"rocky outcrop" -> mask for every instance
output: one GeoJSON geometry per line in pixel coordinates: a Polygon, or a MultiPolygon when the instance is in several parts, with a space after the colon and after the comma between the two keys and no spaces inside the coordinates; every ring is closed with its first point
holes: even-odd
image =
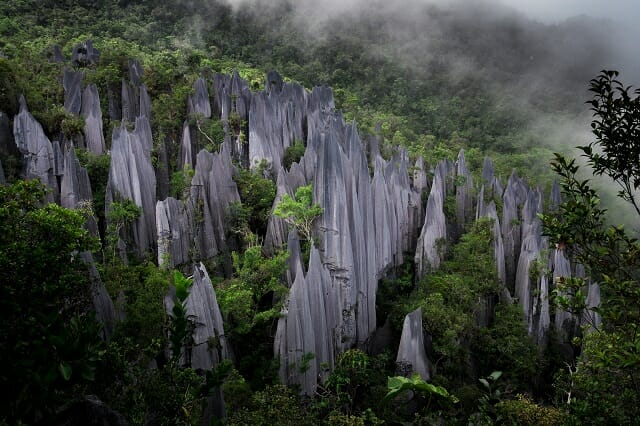
{"type": "Polygon", "coordinates": [[[227,248],[225,220],[229,203],[240,201],[236,184],[233,180],[234,168],[231,161],[230,150],[227,145],[223,144],[219,154],[212,154],[204,150],[200,151],[197,156],[195,171],[191,184],[190,196],[193,207],[194,227],[193,232],[198,259],[208,259],[222,252],[227,248]]]}
{"type": "Polygon", "coordinates": [[[508,286],[515,282],[516,270],[522,241],[521,236],[521,222],[519,212],[519,207],[523,204],[527,194],[527,188],[514,171],[508,181],[503,197],[502,231],[505,251],[505,267],[508,286]]]}
{"type": "Polygon", "coordinates": [[[460,235],[464,230],[464,226],[473,220],[474,213],[473,202],[473,181],[469,170],[466,164],[466,161],[463,150],[460,150],[455,166],[456,168],[456,176],[454,181],[456,201],[456,219],[457,231],[460,235]]]}
{"type": "Polygon", "coordinates": [[[542,212],[542,195],[537,191],[529,190],[522,212],[522,222],[521,226],[522,238],[515,283],[515,293],[522,307],[529,332],[540,345],[545,341],[547,331],[550,325],[548,272],[546,267],[547,262],[542,253],[548,246],[547,239],[541,236],[541,224],[537,214],[542,212]]]}
{"type": "Polygon", "coordinates": [[[84,67],[97,64],[100,57],[100,51],[93,47],[92,40],[88,40],[85,42],[79,44],[73,47],[71,60],[73,65],[79,67],[84,67]]]}
{"type": "Polygon", "coordinates": [[[183,202],[170,197],[162,201],[158,201],[156,205],[156,222],[158,242],[158,264],[163,267],[170,268],[190,262],[190,253],[193,243],[191,232],[193,225],[192,218],[189,217],[189,213],[184,202],[183,202]]]}
{"type": "Polygon", "coordinates": [[[141,257],[154,247],[157,235],[155,221],[156,193],[156,179],[150,155],[153,144],[150,125],[146,116],[136,119],[135,129],[130,133],[123,122],[120,128],[115,128],[113,132],[109,178],[106,190],[106,207],[108,212],[111,203],[115,201],[130,200],[142,209],[142,214],[133,224],[129,232],[133,245],[132,249],[141,257]]]}
{"type": "Polygon", "coordinates": [[[189,289],[189,294],[185,302],[186,316],[194,322],[195,328],[193,334],[193,345],[191,349],[190,360],[191,367],[197,370],[208,370],[216,366],[222,361],[231,357],[223,325],[222,315],[219,308],[213,286],[204,265],[201,263],[193,267],[193,283],[189,289]]]}
{"type": "MultiPolygon", "coordinates": [[[[565,255],[564,250],[556,248],[552,252],[552,256],[551,263],[553,271],[553,280],[552,285],[555,287],[561,278],[571,278],[571,266],[569,261],[565,255]]],[[[555,315],[555,326],[558,333],[567,339],[571,338],[575,328],[575,320],[570,313],[557,307],[555,315]]]]}
{"type": "Polygon", "coordinates": [[[317,385],[318,377],[326,378],[327,370],[323,365],[333,368],[335,358],[340,341],[341,317],[340,292],[334,283],[329,272],[321,262],[319,251],[312,245],[308,271],[305,277],[300,263],[295,273],[295,280],[291,288],[288,300],[283,309],[283,317],[279,320],[274,345],[274,352],[280,359],[280,377],[283,383],[300,383],[303,393],[312,395],[317,385]],[[300,368],[304,364],[308,368],[300,368]]]}
{"type": "Polygon", "coordinates": [[[417,244],[415,256],[416,272],[416,278],[420,279],[431,270],[438,268],[443,258],[443,245],[445,244],[447,236],[446,219],[444,213],[444,201],[446,194],[446,178],[448,174],[448,166],[445,161],[441,161],[436,168],[433,182],[427,203],[425,215],[425,221],[419,238],[417,244]]]}
{"type": "MultiPolygon", "coordinates": [[[[89,177],[86,169],[80,165],[72,144],[66,151],[64,157],[64,167],[61,182],[60,201],[60,205],[66,208],[73,209],[90,206],[93,201],[93,197],[89,177]]],[[[98,227],[95,219],[92,215],[87,221],[86,225],[93,235],[98,236],[98,227]]]]}
{"type": "Polygon", "coordinates": [[[63,85],[65,93],[65,97],[64,106],[66,111],[77,116],[79,114],[82,106],[82,90],[84,74],[82,71],[76,71],[65,68],[63,76],[63,85]]]}
{"type": "Polygon", "coordinates": [[[22,95],[20,98],[20,111],[18,115],[14,117],[13,129],[15,142],[17,147],[24,158],[24,165],[23,174],[26,179],[38,179],[53,191],[47,196],[52,201],[58,193],[58,184],[54,174],[54,154],[52,145],[50,141],[46,136],[41,126],[29,112],[27,106],[25,99],[22,95]]]}
{"type": "Polygon", "coordinates": [[[419,374],[422,379],[426,381],[430,380],[431,376],[429,364],[424,345],[424,337],[422,323],[422,310],[419,308],[406,316],[404,320],[402,332],[396,360],[397,369],[399,373],[408,376],[415,374],[419,374]]]}
{"type": "Polygon", "coordinates": [[[188,104],[188,114],[193,114],[201,116],[204,118],[210,118],[212,113],[206,81],[202,78],[198,78],[193,87],[194,91],[193,95],[189,96],[187,106],[188,104]]]}
{"type": "Polygon", "coordinates": [[[265,91],[256,93],[252,97],[249,112],[249,167],[254,167],[264,159],[271,164],[274,170],[278,170],[282,166],[282,162],[286,148],[294,144],[296,140],[302,141],[304,137],[302,130],[305,113],[306,95],[305,89],[298,85],[285,83],[280,91],[273,87],[269,92],[265,91]]]}
{"type": "Polygon", "coordinates": [[[114,305],[102,281],[99,273],[96,267],[92,256],[90,252],[84,252],[80,255],[88,267],[89,273],[89,277],[91,285],[91,293],[93,305],[96,313],[96,319],[102,326],[101,332],[103,339],[108,341],[114,330],[116,321],[116,317],[114,305]]]}
{"type": "Polygon", "coordinates": [[[96,155],[101,155],[106,151],[104,138],[103,134],[102,115],[100,104],[100,100],[96,84],[90,84],[85,89],[82,98],[82,105],[81,112],[85,122],[84,129],[85,141],[87,149],[96,155]]]}

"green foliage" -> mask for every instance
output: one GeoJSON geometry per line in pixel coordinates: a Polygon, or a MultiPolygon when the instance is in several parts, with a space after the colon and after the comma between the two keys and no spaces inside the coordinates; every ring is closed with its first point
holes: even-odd
{"type": "Polygon", "coordinates": [[[1,314],[0,341],[3,349],[0,354],[0,360],[5,367],[0,379],[0,384],[12,397],[3,399],[0,404],[3,420],[10,423],[33,422],[45,419],[87,386],[93,380],[97,366],[104,352],[99,335],[99,328],[91,311],[91,294],[86,265],[80,260],[79,253],[93,249],[97,246],[83,226],[86,219],[81,212],[63,208],[53,204],[44,205],[45,188],[37,181],[20,181],[15,184],[0,187],[0,307],[1,314]]]}
{"type": "Polygon", "coordinates": [[[174,198],[181,199],[185,199],[189,194],[191,186],[191,181],[194,175],[194,171],[191,166],[187,162],[184,166],[182,170],[176,172],[171,175],[170,184],[170,193],[174,198]]]}
{"type": "MultiPolygon", "coordinates": [[[[542,216],[545,234],[575,261],[588,267],[590,278],[600,282],[601,302],[600,307],[588,309],[583,287],[584,281],[579,279],[565,279],[558,282],[555,300],[559,307],[574,313],[583,313],[593,326],[594,313],[601,317],[603,326],[596,328],[588,326],[581,345],[582,352],[574,368],[570,368],[570,379],[560,386],[570,401],[568,407],[576,423],[588,421],[593,424],[627,424],[636,421],[640,404],[640,339],[637,332],[640,321],[640,310],[637,301],[640,297],[640,243],[621,226],[606,226],[607,211],[602,207],[597,191],[578,176],[579,168],[574,161],[557,154],[551,168],[560,176],[564,200],[557,212],[542,216]]],[[[579,148],[596,175],[608,175],[620,189],[618,197],[630,204],[638,214],[632,219],[636,222],[640,213],[634,195],[640,181],[639,170],[633,157],[640,149],[640,140],[637,136],[638,96],[632,98],[628,89],[615,79],[619,73],[613,71],[604,71],[590,83],[594,97],[590,102],[594,116],[592,128],[597,141],[579,148]]]]}
{"type": "Polygon", "coordinates": [[[285,220],[287,223],[296,228],[303,238],[308,241],[312,241],[313,221],[323,214],[323,209],[317,204],[312,204],[313,192],[313,186],[310,184],[296,189],[294,198],[285,193],[282,199],[275,208],[273,214],[285,220]]]}
{"type": "Polygon", "coordinates": [[[106,245],[106,249],[109,257],[112,262],[116,261],[117,257],[118,242],[122,235],[122,231],[140,217],[142,213],[142,208],[138,206],[131,200],[125,199],[121,201],[115,201],[110,204],[106,218],[108,222],[105,234],[106,245]]]}
{"type": "Polygon", "coordinates": [[[275,326],[288,291],[284,281],[288,252],[284,251],[277,252],[271,257],[265,257],[260,246],[251,246],[242,253],[232,253],[234,272],[233,278],[215,284],[217,299],[225,321],[225,332],[234,349],[237,361],[237,368],[253,387],[260,388],[266,383],[274,382],[277,371],[277,363],[273,358],[272,338],[275,326]]]}
{"type": "Polygon", "coordinates": [[[291,389],[281,385],[274,385],[266,388],[265,390],[254,393],[247,407],[233,413],[228,420],[228,425],[248,425],[265,426],[277,424],[294,426],[311,425],[317,424],[315,420],[307,413],[303,409],[298,397],[293,392],[291,389]]]}
{"type": "Polygon", "coordinates": [[[592,122],[592,130],[597,140],[588,145],[580,147],[588,164],[593,170],[594,175],[607,175],[620,186],[618,197],[632,204],[635,209],[636,213],[640,215],[640,208],[635,198],[637,190],[640,186],[640,164],[633,160],[640,156],[640,144],[636,143],[638,132],[640,128],[640,88],[633,91],[634,98],[630,93],[631,87],[626,87],[617,79],[619,72],[603,70],[597,78],[591,80],[589,90],[594,93],[593,99],[589,101],[594,118],[592,122]]]}
{"type": "Polygon", "coordinates": [[[535,403],[528,397],[522,394],[517,394],[516,399],[501,401],[496,404],[497,419],[500,424],[510,425],[535,426],[559,426],[567,424],[568,419],[566,413],[557,408],[541,406],[535,403]]]}
{"type": "Polygon", "coordinates": [[[185,361],[188,367],[190,358],[188,354],[189,349],[193,342],[193,332],[195,325],[191,319],[187,317],[186,308],[186,300],[189,294],[189,289],[194,279],[185,277],[180,271],[175,270],[173,276],[173,282],[175,293],[174,305],[172,309],[169,331],[169,337],[173,358],[178,359],[184,346],[185,350],[185,361]]]}
{"type": "Polygon", "coordinates": [[[450,395],[446,389],[440,386],[435,386],[421,379],[419,375],[415,374],[412,378],[408,378],[400,376],[392,377],[388,377],[388,387],[389,391],[385,397],[385,400],[392,399],[408,391],[410,391],[428,397],[434,396],[442,398],[456,404],[458,400],[454,395],[450,395]]]}
{"type": "Polygon", "coordinates": [[[501,286],[496,273],[491,240],[492,225],[490,220],[483,219],[475,223],[469,231],[461,237],[460,242],[453,247],[451,259],[444,262],[438,271],[425,277],[419,284],[412,298],[422,307],[424,328],[433,336],[433,346],[438,358],[442,358],[443,373],[452,378],[464,379],[469,373],[464,366],[468,365],[471,354],[467,345],[460,341],[469,341],[477,331],[476,314],[483,307],[480,301],[495,298],[501,286]]]}
{"type": "Polygon", "coordinates": [[[370,356],[358,349],[351,349],[338,356],[333,370],[321,388],[321,399],[317,400],[313,406],[313,411],[318,418],[328,419],[330,423],[334,419],[344,421],[350,419],[358,424],[363,421],[371,422],[367,424],[378,424],[378,418],[397,418],[392,407],[386,404],[380,404],[380,400],[384,397],[387,391],[386,383],[388,374],[393,365],[392,357],[386,352],[376,356],[370,356]]]}
{"type": "Polygon", "coordinates": [[[85,125],[84,117],[80,116],[76,116],[72,114],[67,113],[60,123],[60,129],[62,133],[65,138],[70,139],[75,136],[83,134],[85,125]]]}
{"type": "Polygon", "coordinates": [[[289,252],[283,251],[279,252],[270,258],[264,256],[260,246],[249,247],[243,254],[233,253],[234,278],[225,282],[220,283],[216,291],[219,304],[224,315],[229,319],[228,329],[231,333],[244,334],[248,333],[255,327],[279,317],[280,303],[265,309],[261,309],[263,299],[271,294],[281,300],[287,293],[287,289],[283,282],[283,277],[286,270],[286,261],[289,252]]]}
{"type": "Polygon", "coordinates": [[[498,304],[495,309],[494,316],[491,326],[487,328],[480,328],[473,342],[473,349],[476,354],[479,374],[487,374],[494,369],[507,372],[510,385],[518,389],[525,390],[531,387],[531,378],[540,373],[543,362],[534,342],[528,335],[520,306],[514,305],[498,304]]]}
{"type": "Polygon", "coordinates": [[[293,145],[286,148],[283,159],[283,166],[287,171],[294,162],[298,162],[303,156],[305,152],[305,146],[302,141],[296,140],[293,145]]]}
{"type": "Polygon", "coordinates": [[[247,225],[252,232],[258,235],[265,235],[269,217],[276,193],[276,187],[273,181],[264,177],[262,167],[258,167],[257,170],[249,170],[240,168],[238,174],[234,177],[243,206],[247,211],[247,225]]]}

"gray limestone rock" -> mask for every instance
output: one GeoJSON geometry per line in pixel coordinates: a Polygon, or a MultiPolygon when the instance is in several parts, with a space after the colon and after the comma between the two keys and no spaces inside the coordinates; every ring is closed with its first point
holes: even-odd
{"type": "Polygon", "coordinates": [[[504,284],[506,284],[506,277],[505,260],[503,239],[502,236],[500,222],[496,209],[495,203],[491,201],[485,213],[485,216],[493,220],[493,233],[494,255],[496,262],[496,268],[500,281],[504,284]]]}
{"type": "Polygon", "coordinates": [[[550,324],[549,301],[549,290],[547,274],[547,259],[542,252],[548,248],[548,242],[546,238],[542,238],[541,233],[542,229],[540,220],[536,215],[542,211],[542,194],[536,190],[528,190],[522,212],[522,222],[521,227],[522,243],[519,256],[515,285],[515,293],[522,305],[529,332],[535,338],[538,343],[543,343],[546,338],[546,334],[550,324]]]}
{"type": "Polygon", "coordinates": [[[84,74],[82,71],[75,71],[65,68],[63,76],[63,85],[65,93],[65,97],[64,106],[66,111],[75,115],[78,115],[82,106],[82,90],[84,74]]]}
{"type": "MultiPolygon", "coordinates": [[[[302,171],[298,165],[294,164],[288,173],[282,168],[277,172],[276,189],[276,195],[272,207],[272,213],[278,204],[282,199],[285,194],[293,197],[297,188],[306,184],[302,171]]],[[[284,220],[271,214],[267,227],[267,231],[264,243],[264,249],[267,254],[272,254],[277,250],[282,248],[287,240],[289,232],[289,227],[284,220]]]]}
{"type": "Polygon", "coordinates": [[[283,316],[279,321],[274,344],[276,355],[280,357],[281,361],[280,378],[283,383],[300,385],[302,394],[313,395],[317,385],[317,365],[311,357],[315,357],[315,332],[323,329],[322,324],[318,327],[312,322],[311,307],[309,297],[309,288],[306,284],[303,272],[300,268],[296,273],[296,279],[290,290],[289,299],[283,311],[283,316]],[[302,368],[304,363],[308,368],[302,368]]]}
{"type": "Polygon", "coordinates": [[[304,265],[302,261],[300,242],[297,231],[294,229],[290,229],[287,240],[287,248],[289,252],[289,256],[287,260],[287,283],[288,287],[291,287],[295,281],[297,271],[301,269],[304,273],[304,265]]]}
{"type": "Polygon", "coordinates": [[[139,61],[135,59],[129,59],[128,64],[128,78],[132,85],[139,88],[142,84],[142,77],[144,73],[144,69],[139,61]]]}
{"type": "Polygon", "coordinates": [[[139,103],[139,117],[146,116],[150,121],[152,117],[151,112],[151,100],[148,94],[146,86],[144,84],[140,86],[139,103]]]}
{"type": "Polygon", "coordinates": [[[55,176],[60,176],[64,174],[64,154],[60,146],[60,141],[54,140],[52,144],[53,154],[53,172],[55,176]]]}
{"type": "Polygon", "coordinates": [[[96,319],[103,327],[101,331],[103,339],[108,341],[114,330],[116,320],[116,316],[113,302],[110,297],[103,283],[96,267],[92,256],[90,252],[84,252],[80,254],[89,269],[89,275],[91,286],[92,301],[96,314],[96,319]]]}
{"type": "Polygon", "coordinates": [[[302,141],[304,137],[303,126],[306,110],[307,92],[299,85],[286,83],[280,89],[255,93],[251,99],[251,105],[249,111],[249,164],[252,168],[261,161],[265,160],[272,164],[274,170],[278,170],[281,166],[286,148],[293,145],[296,140],[302,141]]]}
{"type": "Polygon", "coordinates": [[[124,79],[122,79],[121,94],[122,110],[122,120],[127,121],[133,123],[140,112],[139,108],[140,104],[139,101],[139,95],[137,90],[137,87],[129,83],[126,83],[124,79]]]}
{"type": "MultiPolygon", "coordinates": [[[[569,261],[565,255],[564,250],[555,248],[552,255],[553,275],[553,281],[552,285],[555,287],[561,277],[571,278],[571,266],[569,261]]],[[[555,324],[556,330],[567,338],[572,338],[571,334],[573,329],[573,324],[574,320],[569,312],[568,312],[557,307],[555,315],[555,324]]]]}
{"type": "Polygon", "coordinates": [[[81,113],[85,120],[84,132],[87,149],[97,156],[103,154],[106,150],[103,132],[102,115],[98,90],[96,84],[90,84],[85,88],[82,100],[82,106],[81,113]]]}
{"type": "Polygon", "coordinates": [[[516,272],[522,239],[521,230],[521,218],[519,212],[519,208],[524,202],[527,196],[528,190],[524,182],[523,183],[514,171],[508,181],[503,197],[502,231],[505,249],[505,264],[507,283],[511,290],[515,279],[516,272]]]}
{"type": "Polygon", "coordinates": [[[278,92],[282,91],[283,83],[283,79],[277,71],[272,70],[266,74],[265,83],[265,90],[270,93],[273,92],[278,92]]]}
{"type": "Polygon", "coordinates": [[[113,132],[111,151],[111,159],[108,184],[106,190],[106,205],[107,211],[112,202],[127,199],[132,201],[142,209],[142,214],[133,224],[130,230],[135,251],[141,257],[149,250],[153,248],[157,235],[155,222],[156,200],[156,179],[150,155],[153,144],[149,122],[146,117],[141,117],[136,120],[134,132],[129,132],[123,122],[120,128],[115,128],[113,132]]]}
{"type": "Polygon", "coordinates": [[[587,308],[583,313],[582,320],[582,325],[588,325],[590,330],[592,330],[600,328],[602,321],[601,315],[597,313],[590,309],[601,306],[600,305],[601,300],[600,295],[600,288],[598,283],[592,283],[588,284],[586,304],[587,308]]]}
{"type": "Polygon", "coordinates": [[[288,302],[283,306],[283,316],[279,321],[274,344],[274,352],[280,359],[280,377],[283,383],[292,384],[300,384],[302,393],[312,395],[317,385],[317,378],[326,379],[327,373],[322,366],[327,365],[332,370],[339,345],[341,309],[340,290],[336,288],[329,272],[322,263],[317,249],[312,245],[308,272],[305,278],[300,264],[298,264],[294,282],[291,289],[288,302]],[[306,357],[309,368],[305,372],[300,368],[306,357]]]}
{"type": "Polygon", "coordinates": [[[456,163],[455,191],[456,195],[456,217],[457,231],[461,234],[464,230],[464,225],[471,221],[473,217],[473,181],[470,172],[467,167],[464,152],[461,148],[456,163]]]}
{"type": "Polygon", "coordinates": [[[557,180],[555,180],[552,186],[550,197],[550,211],[556,211],[562,203],[562,197],[560,187],[557,180]]]}
{"type": "MultiPolygon", "coordinates": [[[[89,206],[93,201],[93,197],[87,170],[81,166],[77,158],[73,144],[65,151],[63,173],[60,186],[60,205],[66,208],[73,209],[89,206]]],[[[86,227],[94,236],[98,236],[98,225],[95,217],[93,215],[87,220],[86,227]]]]}
{"type": "Polygon", "coordinates": [[[188,97],[188,114],[198,114],[205,118],[211,118],[211,108],[206,81],[202,77],[197,79],[194,85],[194,94],[188,97]]]}
{"type": "Polygon", "coordinates": [[[494,178],[494,167],[491,159],[487,156],[486,155],[483,162],[482,177],[482,183],[486,185],[490,185],[494,178]]]}
{"type": "Polygon", "coordinates": [[[407,371],[408,375],[416,373],[424,380],[428,381],[431,377],[428,358],[425,351],[423,330],[422,325],[422,313],[421,308],[416,309],[405,317],[399,346],[396,361],[402,371],[407,371]]]}
{"type": "Polygon", "coordinates": [[[214,289],[204,264],[194,265],[193,282],[189,289],[189,294],[185,302],[187,317],[194,321],[195,327],[193,334],[193,346],[191,350],[190,364],[193,369],[209,370],[225,359],[230,359],[230,351],[224,330],[222,315],[218,305],[214,289]]]}
{"type": "Polygon", "coordinates": [[[192,226],[185,203],[170,197],[162,201],[158,201],[156,205],[156,222],[158,241],[158,265],[170,268],[190,262],[189,261],[189,252],[192,245],[192,237],[191,232],[192,226]]]}
{"type": "Polygon", "coordinates": [[[91,65],[95,65],[99,60],[100,56],[100,52],[94,48],[91,40],[87,40],[86,42],[78,44],[73,48],[71,60],[74,65],[80,67],[85,67],[91,65]]]}
{"type": "Polygon", "coordinates": [[[233,180],[234,168],[231,161],[230,150],[227,145],[223,144],[219,153],[213,154],[203,150],[198,153],[196,162],[195,173],[191,183],[191,192],[190,196],[194,207],[194,216],[199,217],[195,221],[195,227],[193,231],[196,249],[200,259],[208,259],[225,250],[227,246],[225,235],[225,226],[228,204],[240,201],[236,184],[233,180]]]}
{"type": "Polygon", "coordinates": [[[183,125],[182,142],[181,140],[180,150],[179,165],[182,171],[187,164],[193,170],[195,162],[195,153],[193,148],[193,144],[191,136],[191,130],[188,121],[185,121],[183,125]]]}
{"type": "Polygon", "coordinates": [[[415,257],[416,269],[416,276],[419,280],[430,270],[438,268],[443,257],[442,246],[447,239],[446,221],[443,209],[446,190],[446,179],[448,168],[445,162],[441,161],[436,168],[434,179],[428,200],[425,215],[425,222],[418,240],[415,257]]]}
{"type": "Polygon", "coordinates": [[[54,155],[53,148],[51,143],[44,133],[42,127],[29,112],[24,97],[20,97],[20,113],[14,117],[13,129],[15,144],[24,158],[24,170],[23,174],[26,179],[38,179],[52,190],[48,198],[53,201],[54,194],[58,195],[58,184],[54,172],[54,155]]]}

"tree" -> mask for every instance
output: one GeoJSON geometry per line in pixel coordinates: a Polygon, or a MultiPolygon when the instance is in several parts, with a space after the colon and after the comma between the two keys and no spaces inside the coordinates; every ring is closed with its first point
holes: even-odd
{"type": "Polygon", "coordinates": [[[96,243],[83,226],[86,220],[82,212],[63,208],[54,204],[42,205],[46,190],[38,181],[20,181],[13,185],[0,187],[0,347],[0,363],[4,366],[0,375],[0,386],[9,397],[0,400],[0,421],[10,424],[39,421],[47,418],[75,396],[81,395],[92,380],[103,352],[103,344],[99,337],[99,329],[92,311],[90,287],[86,266],[79,256],[81,252],[96,248],[96,243]]]}
{"type": "Polygon", "coordinates": [[[295,227],[304,239],[308,241],[312,241],[312,233],[313,221],[322,214],[324,210],[317,204],[312,204],[313,188],[311,184],[304,186],[300,186],[295,193],[295,198],[285,194],[274,210],[274,215],[283,219],[289,224],[295,227]]]}
{"type": "MultiPolygon", "coordinates": [[[[589,310],[584,295],[585,280],[578,278],[560,280],[556,286],[569,294],[555,299],[558,305],[573,312],[589,312],[597,314],[602,318],[602,325],[587,332],[581,342],[581,355],[570,377],[559,385],[568,396],[569,407],[577,420],[592,423],[622,424],[635,422],[640,411],[640,307],[637,302],[640,298],[640,243],[622,226],[606,226],[607,210],[602,207],[597,191],[590,186],[588,181],[578,178],[579,169],[574,158],[569,160],[557,153],[551,168],[560,176],[564,201],[555,214],[543,215],[544,231],[558,247],[564,249],[574,261],[585,266],[590,279],[600,283],[602,301],[599,307],[589,310]]],[[[596,140],[588,145],[579,147],[595,175],[607,175],[619,188],[618,197],[632,205],[636,212],[635,223],[640,217],[636,191],[640,183],[640,90],[634,90],[635,98],[630,95],[631,88],[617,81],[617,71],[602,71],[600,75],[591,81],[591,90],[595,95],[589,103],[594,115],[592,127],[596,140]]]]}

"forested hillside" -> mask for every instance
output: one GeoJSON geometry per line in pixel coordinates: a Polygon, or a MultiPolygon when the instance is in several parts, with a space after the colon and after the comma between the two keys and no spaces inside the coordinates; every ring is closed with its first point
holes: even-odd
{"type": "Polygon", "coordinates": [[[601,206],[617,196],[632,214],[623,218],[632,228],[637,222],[639,95],[602,69],[632,65],[616,45],[618,27],[612,22],[581,16],[553,25],[538,23],[506,7],[490,3],[373,2],[332,12],[300,3],[258,1],[231,5],[221,1],[25,1],[0,1],[0,295],[1,386],[10,397],[0,402],[0,423],[13,424],[630,424],[638,417],[638,242],[621,225],[601,206]],[[617,189],[598,192],[583,177],[592,174],[608,178],[617,189]],[[582,172],[571,158],[578,144],[587,167],[582,172]]]}

